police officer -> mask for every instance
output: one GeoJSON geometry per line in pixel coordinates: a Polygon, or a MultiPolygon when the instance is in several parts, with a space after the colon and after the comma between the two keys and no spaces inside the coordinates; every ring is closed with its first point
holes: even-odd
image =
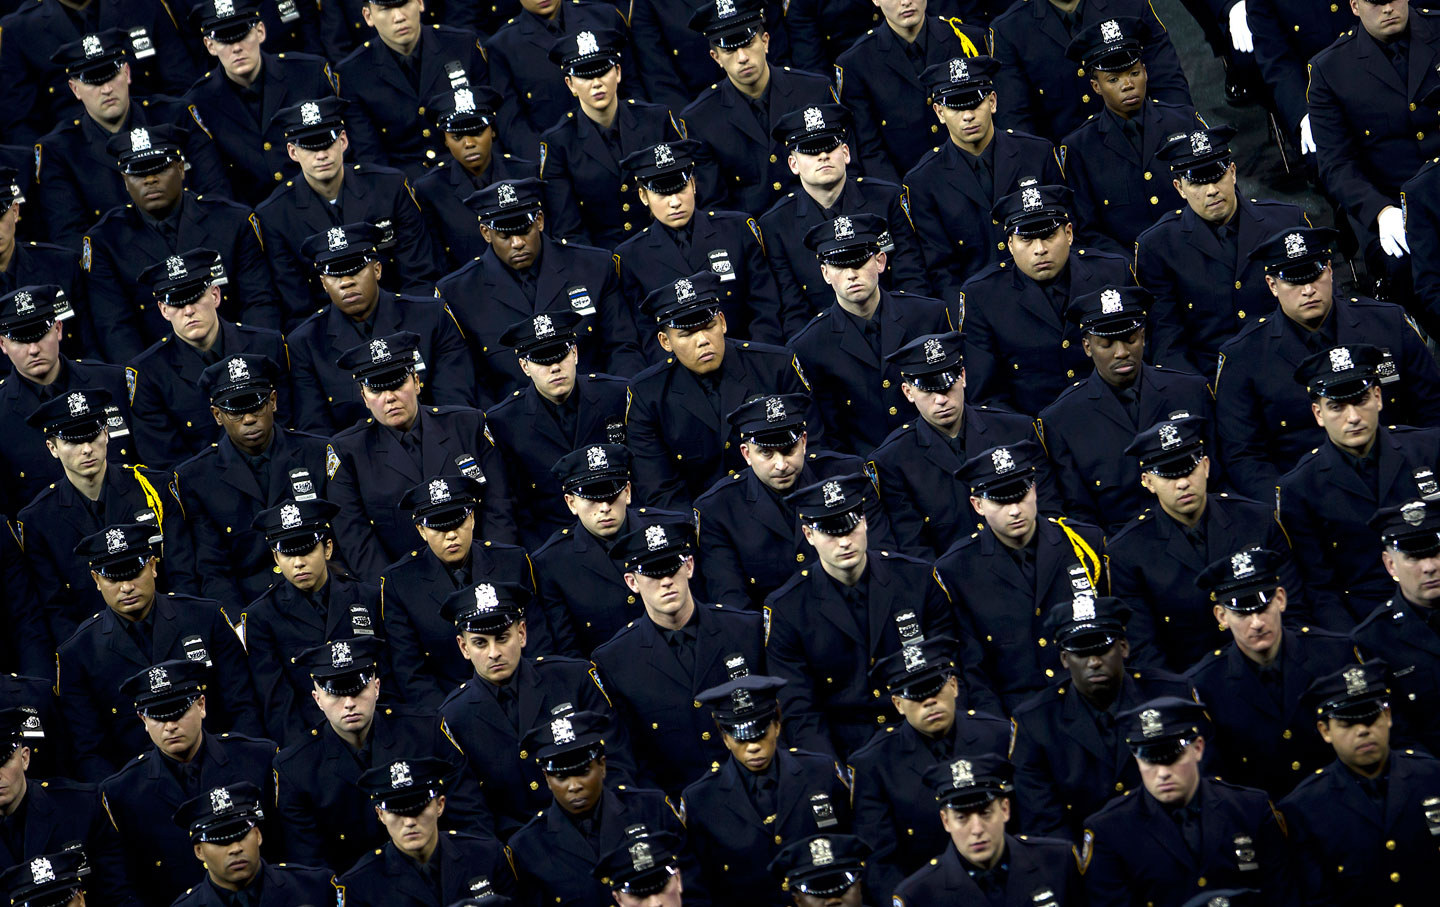
{"type": "Polygon", "coordinates": [[[215,601],[171,593],[157,596],[155,586],[159,557],[153,524],[120,523],[83,538],[75,552],[90,564],[91,576],[107,607],[79,625],[74,635],[60,645],[55,659],[64,679],[56,684],[62,713],[75,739],[77,765],[84,778],[98,781],[144,747],[140,729],[128,718],[130,694],[119,687],[138,668],[177,658],[201,664],[213,729],[258,734],[262,724],[248,658],[228,616],[215,601]]]}
{"type": "Polygon", "coordinates": [[[910,211],[936,294],[948,302],[957,298],[963,283],[989,265],[1004,259],[1006,231],[998,229],[1002,216],[986,216],[1013,191],[1021,177],[1036,177],[1044,185],[1058,185],[1064,180],[1055,149],[1049,140],[1024,132],[997,128],[993,119],[1000,104],[995,82],[1002,65],[989,56],[957,56],[927,67],[921,76],[935,116],[947,134],[903,176],[910,211]]]}
{"type": "Polygon", "coordinates": [[[971,752],[1008,756],[1012,745],[1011,726],[1003,718],[968,708],[968,694],[961,690],[954,639],[927,636],[921,643],[903,645],[901,649],[878,660],[871,673],[879,690],[884,691],[905,722],[889,725],[850,757],[849,769],[854,783],[854,832],[873,849],[865,866],[866,888],[875,893],[889,891],[945,846],[944,830],[935,826],[929,791],[921,779],[928,766],[971,752]]]}
{"type": "MultiPolygon", "coordinates": [[[[1259,262],[1248,258],[1248,253],[1261,239],[1287,227],[1308,225],[1307,215],[1299,206],[1275,200],[1242,198],[1236,191],[1237,175],[1230,145],[1237,133],[1233,126],[1198,127],[1163,144],[1155,154],[1156,160],[1168,166],[1176,190],[1185,203],[1181,209],[1167,212],[1137,236],[1135,254],[1137,281],[1155,296],[1147,331],[1152,361],[1167,368],[1189,371],[1214,379],[1220,346],[1252,319],[1269,310],[1271,297],[1259,262]]],[[[1163,178],[1157,166],[1156,179],[1163,178]]]]}
{"type": "Polygon", "coordinates": [[[1146,612],[1154,634],[1152,641],[1167,668],[1180,673],[1227,642],[1223,628],[1217,630],[1213,614],[1214,603],[1195,583],[1206,566],[1245,548],[1259,547],[1276,553],[1279,582],[1302,611],[1306,601],[1287,535],[1278,523],[1275,508],[1244,497],[1209,492],[1210,457],[1200,417],[1187,416],[1160,421],[1138,434],[1124,453],[1138,460],[1141,484],[1155,497],[1155,504],[1107,539],[1107,554],[1113,592],[1138,611],[1146,612]]]}
{"type": "Polygon", "coordinates": [[[186,801],[219,786],[246,782],[265,792],[268,803],[275,794],[269,767],[276,745],[268,739],[215,732],[206,728],[207,708],[219,713],[219,698],[205,662],[182,658],[157,661],[125,680],[119,688],[124,695],[125,711],[134,708],[151,743],[100,784],[100,800],[120,838],[132,884],[143,904],[162,907],[203,879],[203,871],[195,860],[189,835],[175,824],[156,820],[172,814],[186,801]]]}
{"type": "MultiPolygon", "coordinates": [[[[622,51],[626,43],[623,33],[606,28],[573,31],[555,40],[548,55],[561,69],[567,87],[578,103],[578,111],[571,109],[539,135],[540,175],[544,180],[545,208],[550,213],[549,232],[554,237],[612,249],[646,224],[643,201],[637,206],[630,195],[631,179],[621,162],[643,149],[682,138],[669,111],[663,106],[619,97],[622,51]]],[[[627,72],[631,77],[638,80],[638,73],[627,72]]]]}
{"type": "Polygon", "coordinates": [[[1429,830],[1440,826],[1429,802],[1440,787],[1440,762],[1428,754],[1392,748],[1391,690],[1386,663],[1376,660],[1350,666],[1318,679],[1307,692],[1319,735],[1335,751],[1336,760],[1305,779],[1279,804],[1289,832],[1294,897],[1313,900],[1328,897],[1344,901],[1387,900],[1415,902],[1440,881],[1430,856],[1434,836],[1429,830]]]}
{"type": "Polygon", "coordinates": [[[265,230],[277,290],[285,302],[284,327],[287,331],[327,303],[326,294],[310,280],[314,258],[301,249],[308,238],[346,224],[369,223],[383,232],[376,245],[379,260],[386,265],[385,289],[429,295],[440,261],[403,172],[372,163],[347,163],[348,135],[343,114],[346,101],[327,94],[280,109],[273,119],[281,125],[289,158],[299,164],[302,176],[284,181],[255,211],[265,230]]]}
{"type": "Polygon", "coordinates": [[[525,587],[503,581],[461,587],[444,602],[444,616],[451,621],[461,660],[472,669],[468,680],[448,695],[439,708],[452,738],[467,756],[469,768],[479,782],[501,838],[505,840],[551,801],[541,771],[521,741],[529,725],[565,704],[598,717],[606,744],[611,787],[634,778],[634,765],[629,754],[626,732],[617,720],[589,662],[559,655],[535,655],[529,639],[530,593],[525,587]]]}
{"type": "Polygon", "coordinates": [[[732,210],[697,211],[696,158],[702,146],[689,139],[676,142],[662,142],[627,155],[620,164],[636,183],[640,204],[647,206],[654,221],[615,247],[615,258],[625,296],[634,305],[660,286],[707,268],[720,278],[727,324],[737,338],[779,344],[784,342],[783,324],[804,320],[803,314],[786,311],[765,255],[764,240],[754,217],[732,210]]]}
{"type": "Polygon", "coordinates": [[[1440,373],[1416,330],[1400,307],[1362,297],[1334,298],[1331,248],[1338,235],[1328,228],[1295,227],[1272,234],[1248,254],[1265,268],[1266,283],[1279,303],[1266,317],[1254,320],[1221,347],[1215,385],[1217,428],[1229,481],[1240,493],[1267,500],[1281,475],[1293,467],[1304,452],[1317,447],[1323,433],[1311,412],[1306,393],[1295,383],[1294,372],[1308,355],[1341,344],[1367,343],[1388,351],[1384,364],[1386,379],[1381,395],[1388,423],[1417,426],[1440,425],[1440,373]],[[1222,379],[1225,364],[1231,365],[1230,377],[1222,379]]]}
{"type": "Polygon", "coordinates": [[[556,462],[571,451],[591,443],[623,443],[625,436],[626,380],[617,376],[597,373],[579,375],[577,334],[584,318],[576,312],[559,311],[531,316],[508,326],[500,342],[513,349],[529,385],[516,390],[487,411],[487,420],[502,455],[522,513],[518,521],[521,538],[536,547],[571,521],[560,495],[560,484],[551,471],[556,462]]]}
{"type": "Polygon", "coordinates": [[[444,272],[452,272],[485,252],[487,246],[478,230],[474,212],[464,204],[466,199],[480,189],[500,180],[518,180],[536,175],[536,162],[502,150],[506,145],[498,132],[497,112],[501,96],[486,85],[474,84],[443,91],[431,98],[425,108],[443,138],[448,157],[442,155],[412,186],[432,237],[441,247],[444,272]]]}
{"type": "Polygon", "coordinates": [[[767,870],[785,843],[817,833],[847,833],[851,827],[849,778],[832,758],[801,750],[787,751],[780,747],[782,720],[776,694],[786,681],[777,677],[749,673],[699,693],[697,699],[709,707],[730,757],[685,788],[682,801],[691,847],[695,853],[707,889],[769,907],[784,907],[785,901],[767,870]]]}
{"type": "Polygon", "coordinates": [[[263,839],[261,824],[264,818],[261,789],[246,780],[217,786],[186,801],[175,813],[174,822],[188,831],[196,859],[206,867],[206,879],[188,890],[174,902],[185,907],[225,907],[245,896],[252,907],[284,907],[291,904],[328,902],[335,895],[335,875],[327,868],[271,864],[260,856],[263,839]]]}
{"type": "Polygon", "coordinates": [[[496,839],[490,833],[478,834],[441,830],[438,823],[446,808],[446,780],[451,767],[447,761],[430,757],[404,758],[373,767],[360,775],[359,786],[368,796],[390,839],[386,844],[361,858],[350,870],[341,875],[336,887],[337,905],[413,905],[417,907],[442,907],[469,891],[474,880],[487,879],[494,891],[514,893],[514,876],[496,839]]]}
{"type": "Polygon", "coordinates": [[[941,852],[894,888],[894,907],[946,902],[979,903],[1027,903],[1038,907],[1074,903],[1082,897],[1079,858],[1070,842],[1059,839],[1016,837],[1004,832],[1012,812],[1013,768],[1003,756],[985,752],[964,754],[926,769],[922,779],[940,805],[939,819],[950,840],[941,852]]]}
{"type": "Polygon", "coordinates": [[[614,542],[609,555],[624,565],[624,582],[644,604],[645,614],[633,620],[591,654],[605,689],[629,732],[641,778],[675,795],[726,754],[695,694],[727,680],[727,663],[737,654],[750,669],[761,669],[763,640],[761,615],[716,604],[697,604],[689,584],[694,572],[694,527],[687,523],[657,523],[630,531],[614,542]]]}
{"type": "MultiPolygon", "coordinates": [[[[710,47],[706,37],[690,27],[689,22],[695,8],[689,4],[671,4],[654,0],[638,0],[630,7],[629,18],[636,60],[642,66],[644,83],[649,99],[674,111],[679,111],[713,82],[714,71],[702,63],[696,65],[691,61],[702,61],[710,47]]],[[[763,2],[763,16],[772,41],[768,58],[781,64],[790,61],[790,51],[783,6],[775,2],[763,2]]]]}
{"type": "Polygon", "coordinates": [[[805,244],[820,259],[822,276],[835,292],[832,304],[792,338],[791,345],[802,362],[817,376],[815,400],[824,418],[830,442],[837,449],[865,456],[892,430],[902,425],[899,368],[886,358],[916,336],[946,332],[954,328],[948,304],[930,297],[893,295],[880,286],[879,277],[887,264],[882,242],[890,227],[880,216],[863,213],[819,223],[806,234],[805,244]]]}
{"type": "Polygon", "coordinates": [[[555,532],[533,555],[541,600],[557,612],[556,623],[571,623],[579,652],[587,655],[634,619],[644,615],[635,593],[626,588],[623,566],[609,556],[615,541],[630,532],[660,522],[681,522],[694,517],[683,513],[635,505],[631,476],[632,457],[628,448],[613,442],[578,448],[557,460],[551,472],[561,488],[563,504],[575,519],[569,525],[555,532]]]}
{"type": "Polygon", "coordinates": [[[215,283],[229,287],[224,306],[226,319],[263,327],[279,327],[280,317],[258,222],[249,209],[223,198],[202,198],[184,189],[186,163],[181,155],[183,132],[166,125],[122,130],[104,146],[119,167],[132,204],[114,207],[85,232],[81,263],[88,276],[90,318],[99,345],[114,362],[128,361],[169,333],[162,313],[150,307],[152,283],[142,272],[155,263],[200,247],[212,250],[219,264],[215,283]]]}
{"type": "Polygon", "coordinates": [[[524,606],[530,604],[527,624],[531,656],[558,654],[574,649],[567,626],[555,620],[535,598],[534,568],[524,548],[475,538],[476,510],[484,501],[485,485],[465,475],[436,475],[405,492],[398,506],[412,513],[413,523],[424,544],[387,568],[380,581],[389,647],[394,652],[393,663],[407,703],[433,709],[473,674],[466,655],[453,649],[457,635],[453,618],[445,613],[445,602],[455,593],[468,594],[477,582],[515,586],[524,606]]]}
{"type": "Polygon", "coordinates": [[[656,907],[681,907],[687,899],[692,905],[709,902],[695,895],[698,882],[691,867],[691,896],[683,898],[685,884],[681,864],[680,839],[666,831],[652,832],[644,824],[628,828],[619,844],[600,858],[592,873],[610,892],[614,902],[622,907],[640,907],[647,904],[656,907]]]}
{"type": "Polygon", "coordinates": [[[1379,562],[1379,539],[1368,523],[1376,509],[1432,493],[1435,469],[1440,465],[1440,430],[1381,426],[1380,419],[1384,390],[1380,373],[1386,354],[1374,346],[1354,343],[1326,348],[1307,356],[1295,372],[1295,380],[1307,388],[1315,421],[1323,428],[1328,439],[1281,478],[1277,494],[1279,518],[1290,536],[1317,623],[1344,633],[1390,595],[1392,584],[1379,562]]]}
{"type": "Polygon", "coordinates": [[[1118,716],[1119,724],[1139,768],[1143,789],[1133,790],[1086,819],[1082,854],[1086,901],[1095,907],[1134,904],[1137,900],[1163,907],[1178,907],[1199,890],[1215,887],[1254,887],[1272,899],[1278,897],[1287,854],[1284,824],[1265,792],[1202,775],[1200,765],[1207,742],[1201,731],[1206,707],[1193,699],[1166,696],[1146,701],[1118,716]]]}
{"type": "MultiPolygon", "coordinates": [[[[705,270],[657,289],[645,298],[642,312],[657,325],[656,340],[670,357],[643,370],[632,378],[628,394],[627,443],[635,456],[635,480],[642,500],[664,508],[684,509],[717,480],[740,469],[743,463],[733,431],[723,418],[756,394],[791,394],[811,391],[797,357],[788,349],[759,343],[726,340],[727,322],[720,303],[721,285],[718,275],[705,270]]],[[[822,421],[813,406],[806,419],[810,444],[824,445],[822,421]]]]}
{"type": "Polygon", "coordinates": [[[883,288],[928,296],[930,283],[901,187],[895,182],[873,177],[850,177],[847,170],[853,152],[847,142],[851,113],[844,105],[825,103],[784,112],[770,134],[788,150],[787,163],[799,185],[778,200],[759,218],[767,255],[782,299],[788,302],[783,313],[785,337],[793,336],[809,319],[832,303],[835,294],[822,275],[819,261],[804,244],[804,237],[819,223],[831,221],[835,216],[865,213],[882,217],[890,229],[882,238],[881,249],[887,256],[887,267],[880,277],[883,288]]]}
{"type": "Polygon", "coordinates": [[[780,881],[780,887],[789,893],[795,907],[818,907],[825,905],[844,907],[862,907],[862,875],[870,849],[858,836],[843,834],[818,834],[787,844],[769,865],[770,873],[780,881]]]}
{"type": "Polygon", "coordinates": [[[491,818],[466,767],[465,760],[433,712],[399,706],[376,707],[380,689],[379,663],[384,643],[375,637],[356,637],[320,645],[303,653],[296,661],[309,670],[314,685],[311,696],[325,717],[302,742],[282,749],[273,759],[279,818],[287,855],[298,864],[327,866],[343,873],[368,851],[383,844],[386,834],[358,781],[365,771],[401,759],[436,757],[451,766],[446,776],[447,806],[442,828],[490,835],[491,818]]]}
{"type": "Polygon", "coordinates": [[[871,690],[869,666],[873,660],[895,652],[902,644],[940,635],[954,637],[955,622],[941,590],[931,579],[928,563],[869,546],[864,501],[876,491],[867,477],[859,474],[824,480],[790,493],[786,501],[796,509],[804,539],[817,550],[818,563],[798,571],[765,600],[767,668],[788,681],[779,698],[789,720],[788,739],[805,749],[846,759],[893,719],[890,706],[871,690]]]}
{"type": "MultiPolygon", "coordinates": [[[[1313,166],[1316,147],[1308,111],[1306,94],[1309,84],[1308,62],[1355,25],[1355,15],[1347,5],[1334,4],[1334,8],[1297,4],[1290,0],[1245,0],[1243,20],[1253,43],[1254,61],[1273,100],[1275,113],[1292,146],[1308,157],[1308,162],[1313,166]]],[[[1234,7],[1229,14],[1235,16],[1234,7]]]]}
{"type": "Polygon", "coordinates": [[[155,306],[171,327],[171,333],[154,343],[125,367],[137,449],[147,463],[171,467],[207,448],[218,434],[208,394],[200,387],[203,371],[230,355],[253,354],[272,363],[289,362],[284,337],[273,329],[236,324],[218,314],[223,297],[213,272],[221,256],[208,248],[195,248],[156,262],[140,273],[140,280],[153,296],[155,306]]]}
{"type": "Polygon", "coordinates": [[[187,527],[194,554],[197,589],[239,612],[275,582],[275,567],[261,531],[251,528],[258,513],[288,497],[303,503],[326,495],[326,439],[277,425],[279,370],[273,361],[261,354],[233,352],[199,373],[199,389],[210,401],[209,419],[223,429],[224,437],[176,467],[171,489],[188,519],[187,527]]]}
{"type": "MultiPolygon", "coordinates": [[[[767,596],[792,576],[798,564],[813,562],[815,550],[802,534],[790,493],[828,479],[861,473],[864,465],[857,457],[823,451],[807,451],[805,418],[810,402],[806,394],[757,396],[726,417],[741,439],[739,447],[749,469],[722,479],[694,501],[700,546],[705,553],[705,590],[710,599],[735,607],[759,610],[767,596]]],[[[866,525],[873,527],[871,548],[894,548],[887,518],[877,495],[866,497],[866,525]]]]}
{"type": "Polygon", "coordinates": [[[1106,286],[1119,287],[1132,283],[1128,260],[1110,253],[1074,247],[1076,229],[1071,219],[1072,193],[1067,187],[1039,184],[1029,176],[1019,181],[1017,190],[1002,198],[991,213],[1002,225],[1011,259],[991,264],[963,284],[961,297],[971,402],[1007,407],[1025,414],[1037,414],[1074,381],[1087,376],[1092,366],[1082,347],[1083,333],[1063,316],[1071,301],[1106,286]]]}
{"type": "MultiPolygon", "coordinates": [[[[0,165],[0,245],[0,293],[7,294],[26,287],[38,285],[59,285],[69,298],[83,298],[80,263],[72,250],[50,242],[22,242],[19,237],[26,235],[49,237],[41,224],[36,223],[40,211],[27,211],[23,221],[35,225],[22,231],[22,206],[26,201],[24,192],[34,193],[33,170],[0,165]]],[[[63,339],[64,352],[71,357],[86,356],[98,348],[87,317],[70,326],[71,333],[63,339]]]]}
{"type": "Polygon", "coordinates": [[[1236,784],[1260,788],[1276,798],[1285,796],[1299,782],[1330,760],[1328,749],[1308,730],[1309,711],[1302,707],[1302,697],[1313,681],[1355,656],[1347,637],[1316,627],[1282,624],[1288,597],[1277,576],[1278,555],[1265,549],[1245,548],[1209,565],[1196,582],[1210,592],[1216,621],[1230,631],[1232,641],[1198,662],[1187,673],[1200,699],[1208,704],[1220,759],[1211,761],[1217,773],[1236,784]]]}
{"type": "MultiPolygon", "coordinates": [[[[967,459],[998,444],[1038,439],[1034,419],[996,408],[966,405],[963,341],[959,332],[919,335],[886,358],[900,370],[901,391],[919,415],[896,429],[871,453],[867,468],[876,482],[899,549],[910,555],[929,559],[943,553],[953,543],[963,526],[968,528],[968,489],[955,480],[955,473],[967,459]]],[[[1046,512],[1060,512],[1058,493],[1046,461],[1036,465],[1039,507],[1046,512]]]]}
{"type": "Polygon", "coordinates": [[[71,907],[82,907],[85,903],[85,883],[81,882],[80,871],[87,866],[87,856],[83,850],[77,848],[59,850],[40,855],[29,861],[15,865],[0,875],[0,887],[9,892],[10,907],[50,907],[61,904],[71,907]]]}
{"type": "Polygon", "coordinates": [[[1072,299],[1064,312],[1066,319],[1080,328],[1082,348],[1094,367],[1086,379],[1075,383],[1039,413],[1037,421],[1050,459],[1054,462],[1065,513],[1113,532],[1141,512],[1147,502],[1136,460],[1123,454],[1137,432],[1159,420],[1187,415],[1203,419],[1206,426],[1213,424],[1213,397],[1204,377],[1144,363],[1147,334],[1146,317],[1154,298],[1143,288],[1111,285],[1072,299]]]}
{"type": "Polygon", "coordinates": [[[26,775],[33,779],[71,778],[75,776],[70,767],[73,748],[68,741],[68,729],[61,719],[52,678],[15,674],[0,674],[0,699],[8,703],[7,708],[14,708],[24,713],[22,719],[24,726],[20,731],[21,743],[30,751],[26,775]]]}
{"type": "MultiPolygon", "coordinates": [[[[293,44],[288,52],[276,53],[262,47],[272,36],[270,29],[281,23],[264,21],[274,14],[269,4],[254,0],[207,0],[195,6],[200,34],[215,66],[186,92],[184,100],[193,107],[213,137],[237,199],[250,206],[261,203],[279,182],[298,173],[297,165],[286,155],[283,124],[273,118],[288,97],[317,98],[335,93],[334,77],[324,57],[297,51],[318,48],[318,44],[293,44]]],[[[303,27],[307,6],[297,3],[290,6],[303,27]]],[[[273,36],[284,46],[285,34],[279,27],[273,36]]]]}
{"type": "Polygon", "coordinates": [[[454,310],[465,330],[480,379],[482,395],[495,402],[526,385],[526,376],[511,355],[513,346],[501,337],[508,325],[539,314],[571,312],[584,316],[584,353],[587,369],[628,376],[645,367],[629,307],[622,298],[614,262],[606,251],[590,246],[558,242],[545,235],[545,218],[541,202],[541,182],[536,178],[496,182],[466,199],[479,216],[481,233],[491,250],[439,282],[436,294],[457,302],[454,310]]]}

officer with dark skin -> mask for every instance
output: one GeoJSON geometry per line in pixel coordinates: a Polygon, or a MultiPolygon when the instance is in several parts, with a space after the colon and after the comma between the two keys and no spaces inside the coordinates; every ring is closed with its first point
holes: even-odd
{"type": "Polygon", "coordinates": [[[870,849],[858,836],[841,834],[820,834],[792,842],[784,847],[771,863],[769,869],[783,890],[788,892],[795,907],[862,907],[862,875],[870,849]]]}

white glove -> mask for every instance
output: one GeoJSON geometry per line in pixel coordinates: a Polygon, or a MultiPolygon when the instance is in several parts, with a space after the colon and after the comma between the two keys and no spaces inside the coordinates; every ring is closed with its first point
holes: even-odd
{"type": "Polygon", "coordinates": [[[1299,126],[1300,138],[1300,149],[1302,154],[1308,154],[1315,153],[1317,150],[1311,130],[1310,119],[1308,112],[1302,119],[1299,126]]]}
{"type": "Polygon", "coordinates": [[[1254,53],[1253,37],[1248,25],[1245,0],[1241,0],[1232,7],[1229,14],[1229,24],[1232,43],[1236,51],[1242,53],[1254,53]]]}
{"type": "Polygon", "coordinates": [[[1388,206],[1381,211],[1377,219],[1378,230],[1382,248],[1387,255],[1398,258],[1410,252],[1406,238],[1403,212],[1398,207],[1388,206]]]}

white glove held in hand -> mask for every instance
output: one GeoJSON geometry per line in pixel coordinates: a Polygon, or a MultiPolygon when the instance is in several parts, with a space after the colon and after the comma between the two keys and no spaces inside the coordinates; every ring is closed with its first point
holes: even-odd
{"type": "Polygon", "coordinates": [[[1301,120],[1299,129],[1300,135],[1300,149],[1302,154],[1308,154],[1315,153],[1317,149],[1313,139],[1310,122],[1310,115],[1307,113],[1301,120]]]}
{"type": "Polygon", "coordinates": [[[1387,255],[1398,258],[1410,252],[1406,238],[1403,213],[1399,207],[1389,206],[1382,210],[1377,219],[1378,230],[1382,248],[1387,255]]]}
{"type": "Polygon", "coordinates": [[[1236,51],[1242,53],[1253,53],[1254,49],[1252,34],[1248,26],[1246,3],[1242,0],[1233,7],[1229,14],[1229,24],[1232,43],[1236,51]]]}

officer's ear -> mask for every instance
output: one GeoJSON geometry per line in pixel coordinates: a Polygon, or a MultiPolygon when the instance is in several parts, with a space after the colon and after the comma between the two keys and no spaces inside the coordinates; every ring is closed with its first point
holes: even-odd
{"type": "Polygon", "coordinates": [[[1324,422],[1321,414],[1322,412],[1322,403],[1312,399],[1311,408],[1313,416],[1317,425],[1323,428],[1324,426],[1324,422]]]}
{"type": "Polygon", "coordinates": [[[886,269],[888,258],[885,252],[881,251],[874,256],[874,260],[878,263],[879,268],[877,274],[883,274],[886,269]]]}
{"type": "Polygon", "coordinates": [[[803,535],[806,541],[814,548],[814,544],[815,531],[811,526],[802,524],[801,529],[803,535]]]}
{"type": "Polygon", "coordinates": [[[1086,356],[1093,359],[1093,351],[1092,351],[1090,335],[1086,334],[1082,335],[1082,348],[1086,356]]]}
{"type": "Polygon", "coordinates": [[[259,43],[263,44],[266,38],[266,28],[264,22],[260,21],[255,23],[253,27],[258,35],[259,43]]]}
{"type": "Polygon", "coordinates": [[[1286,606],[1288,597],[1283,586],[1278,586],[1274,591],[1272,599],[1277,609],[1277,613],[1284,613],[1286,606]]]}
{"type": "Polygon", "coordinates": [[[633,572],[626,572],[623,577],[626,585],[632,593],[639,594],[640,592],[639,585],[636,576],[633,572]]]}
{"type": "MultiPolygon", "coordinates": [[[[787,156],[787,164],[792,175],[799,176],[799,168],[797,159],[794,153],[790,152],[787,156]]],[[[878,5],[879,0],[874,0],[878,5]]]]}
{"type": "Polygon", "coordinates": [[[656,331],[657,340],[664,351],[668,353],[673,352],[673,350],[668,331],[668,329],[662,328],[656,331]]]}
{"type": "Polygon", "coordinates": [[[1278,284],[1275,278],[1267,274],[1265,277],[1266,284],[1272,295],[1277,298],[1279,297],[1278,284]]]}
{"type": "Polygon", "coordinates": [[[715,63],[723,69],[723,64],[721,63],[717,46],[712,43],[709,49],[709,56],[715,63]]]}
{"type": "Polygon", "coordinates": [[[985,513],[981,498],[971,495],[969,499],[972,507],[976,513],[984,517],[985,513]]]}
{"type": "Polygon", "coordinates": [[[932,102],[932,109],[937,120],[943,124],[945,120],[943,113],[944,109],[944,105],[932,102]]]}
{"type": "Polygon", "coordinates": [[[1186,198],[1183,188],[1182,180],[1177,178],[1172,179],[1172,183],[1177,193],[1182,199],[1186,198]]]}
{"type": "Polygon", "coordinates": [[[744,461],[747,466],[751,465],[752,457],[752,451],[749,443],[742,441],[739,445],[740,452],[744,461]]]}
{"type": "Polygon", "coordinates": [[[1220,631],[1224,632],[1228,630],[1226,619],[1226,608],[1221,604],[1215,604],[1212,608],[1213,613],[1220,631]]]}
{"type": "Polygon", "coordinates": [[[364,0],[361,7],[362,17],[365,22],[368,26],[374,27],[374,22],[370,8],[370,3],[368,0],[364,0]]]}
{"type": "Polygon", "coordinates": [[[1091,87],[1093,93],[1100,93],[1100,82],[1093,72],[1091,73],[1089,80],[1091,87]]]}
{"type": "Polygon", "coordinates": [[[442,816],[444,813],[446,800],[445,795],[441,794],[436,797],[434,801],[436,805],[436,817],[442,816]]]}
{"type": "Polygon", "coordinates": [[[324,540],[323,547],[325,561],[328,562],[332,559],[335,543],[333,538],[328,537],[324,540]]]}
{"type": "Polygon", "coordinates": [[[58,459],[59,457],[59,451],[56,442],[52,439],[45,439],[45,445],[52,457],[58,459]]]}
{"type": "Polygon", "coordinates": [[[1316,726],[1318,732],[1326,744],[1333,744],[1332,737],[1330,731],[1330,723],[1328,719],[1317,719],[1316,726]]]}
{"type": "Polygon", "coordinates": [[[1386,570],[1393,580],[1398,581],[1394,555],[1389,547],[1382,549],[1381,560],[1386,570]]]}
{"type": "MultiPolygon", "coordinates": [[[[197,842],[192,844],[192,848],[195,858],[204,864],[206,862],[202,852],[201,844],[197,842]]],[[[209,42],[207,38],[207,45],[209,42]]]]}
{"type": "Polygon", "coordinates": [[[286,147],[286,153],[290,160],[298,163],[300,159],[297,154],[297,146],[292,142],[287,142],[286,147]]]}
{"type": "Polygon", "coordinates": [[[647,206],[650,204],[650,194],[644,186],[637,186],[638,197],[641,203],[647,206]]]}

